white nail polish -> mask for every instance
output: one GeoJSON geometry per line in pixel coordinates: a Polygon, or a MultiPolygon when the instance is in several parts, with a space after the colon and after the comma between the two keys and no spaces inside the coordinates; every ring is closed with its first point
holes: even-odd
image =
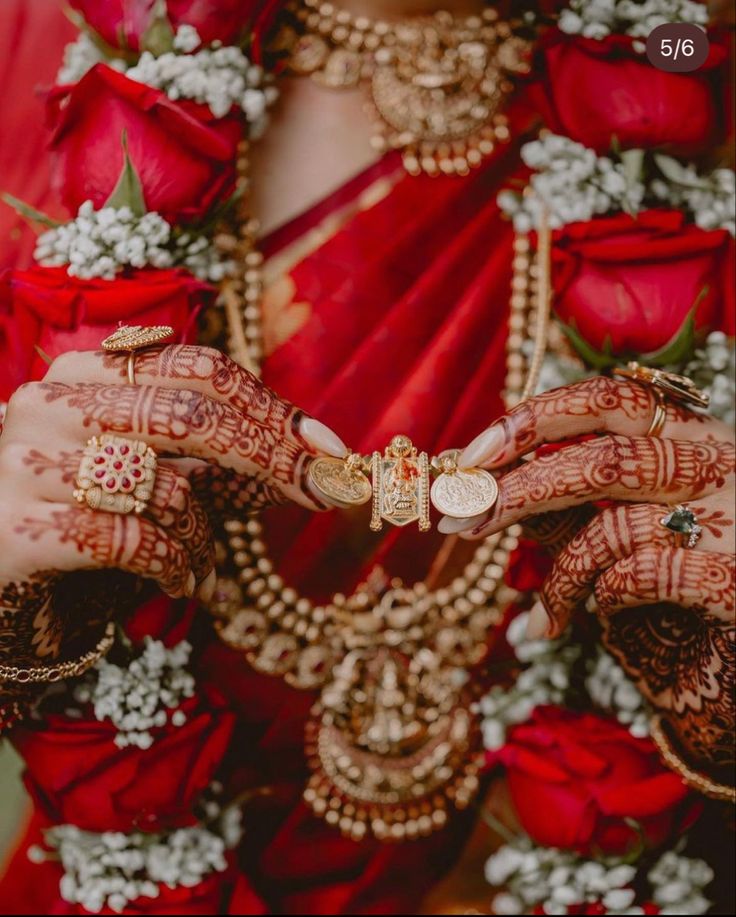
{"type": "Polygon", "coordinates": [[[194,573],[190,572],[185,585],[184,593],[187,597],[191,597],[194,595],[196,587],[196,579],[194,573]]]}
{"type": "Polygon", "coordinates": [[[348,449],[339,436],[323,423],[310,417],[306,417],[301,420],[300,431],[302,436],[315,450],[340,458],[346,457],[348,449]]]}
{"type": "Polygon", "coordinates": [[[595,593],[591,593],[586,600],[585,605],[587,611],[592,614],[596,614],[599,610],[599,605],[596,598],[595,593]]]}
{"type": "Polygon", "coordinates": [[[541,602],[536,602],[530,611],[526,629],[526,638],[529,640],[537,640],[542,639],[548,636],[551,622],[548,613],[541,602]]]}
{"type": "Polygon", "coordinates": [[[469,530],[473,528],[485,519],[487,514],[483,513],[471,517],[457,518],[447,516],[443,516],[438,523],[437,530],[443,534],[453,534],[469,530]]]}
{"type": "Polygon", "coordinates": [[[477,436],[458,457],[458,466],[462,468],[478,467],[492,458],[503,447],[505,440],[503,429],[498,425],[493,425],[477,436]]]}

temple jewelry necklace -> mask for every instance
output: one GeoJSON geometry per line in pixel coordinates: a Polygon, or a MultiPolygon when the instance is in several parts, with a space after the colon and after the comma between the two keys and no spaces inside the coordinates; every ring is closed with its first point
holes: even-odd
{"type": "MultiPolygon", "coordinates": [[[[256,671],[283,677],[294,688],[322,691],[306,728],[306,751],[312,774],[303,797],[316,813],[357,841],[370,834],[381,840],[403,840],[425,835],[446,824],[448,809],[468,806],[478,787],[480,735],[470,696],[458,675],[483,660],[489,628],[497,624],[516,593],[502,582],[509,555],[518,546],[518,525],[481,541],[465,571],[445,587],[434,589],[421,581],[409,586],[378,571],[348,596],[336,593],[330,601],[318,605],[285,584],[269,557],[260,520],[253,518],[225,522],[225,542],[220,547],[219,578],[211,609],[220,638],[243,654],[256,671]]],[[[534,392],[545,348],[549,307],[549,232],[542,230],[535,259],[527,237],[516,236],[508,345],[507,404],[512,404],[534,392]],[[527,333],[534,337],[534,353],[528,363],[521,349],[527,333]]],[[[256,373],[262,352],[260,314],[260,255],[255,248],[255,224],[243,221],[239,237],[225,240],[229,251],[238,255],[244,268],[239,277],[224,282],[220,299],[228,318],[231,356],[256,373]]],[[[385,454],[375,453],[370,462],[384,467],[413,448],[405,437],[396,437],[385,454]]],[[[374,506],[372,522],[388,518],[374,506]]],[[[247,166],[244,147],[240,167],[247,166]]]]}
{"type": "Polygon", "coordinates": [[[321,85],[335,90],[365,86],[369,108],[377,127],[372,143],[379,152],[400,149],[405,167],[410,174],[466,174],[492,152],[495,140],[507,140],[510,132],[501,109],[513,87],[508,75],[528,73],[528,42],[514,33],[509,23],[500,21],[495,9],[488,7],[477,15],[460,17],[444,12],[393,22],[352,15],[335,4],[318,0],[297,0],[287,9],[288,21],[278,44],[288,52],[288,69],[294,75],[308,75],[321,85]]]}

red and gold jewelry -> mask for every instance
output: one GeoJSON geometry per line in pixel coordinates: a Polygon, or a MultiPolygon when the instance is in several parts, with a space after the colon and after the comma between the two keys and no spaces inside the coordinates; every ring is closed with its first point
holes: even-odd
{"type": "Polygon", "coordinates": [[[144,442],[111,435],[90,438],[84,450],[76,479],[76,487],[72,494],[76,500],[92,509],[118,514],[141,513],[145,510],[152,495],[156,475],[157,459],[155,451],[144,442]]]}

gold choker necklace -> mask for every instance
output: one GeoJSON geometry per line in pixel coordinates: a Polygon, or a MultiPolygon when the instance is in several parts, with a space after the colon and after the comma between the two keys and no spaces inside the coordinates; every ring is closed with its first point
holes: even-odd
{"type": "MultiPolygon", "coordinates": [[[[516,548],[520,531],[518,525],[482,540],[462,574],[440,589],[421,581],[409,586],[378,569],[350,595],[336,594],[325,603],[315,603],[286,584],[269,558],[261,521],[252,518],[226,522],[219,552],[217,591],[210,606],[220,638],[242,654],[256,671],[281,677],[294,688],[321,692],[306,728],[306,753],[312,774],[303,797],[316,813],[357,841],[369,835],[382,840],[413,839],[444,826],[450,809],[468,806],[478,787],[478,770],[482,763],[480,733],[466,671],[484,660],[489,633],[516,595],[503,581],[510,553],[516,548]]],[[[510,406],[534,392],[546,346],[549,308],[549,231],[539,231],[536,256],[525,236],[515,238],[505,399],[510,406]],[[533,356],[526,358],[522,343],[534,340],[533,356]]],[[[255,248],[255,224],[242,220],[239,237],[221,237],[227,251],[244,265],[238,277],[223,282],[220,300],[226,311],[231,356],[256,373],[262,353],[259,301],[261,256],[255,248]]],[[[444,559],[438,558],[430,575],[435,580],[444,559]]],[[[240,158],[241,168],[248,166],[244,147],[240,158]]]]}
{"type": "Polygon", "coordinates": [[[368,89],[369,106],[377,127],[372,143],[379,152],[400,149],[405,167],[410,174],[466,174],[492,152],[495,142],[509,139],[507,120],[500,110],[513,87],[508,75],[527,73],[529,43],[514,33],[509,23],[500,21],[493,7],[477,15],[458,18],[444,11],[395,23],[353,15],[331,3],[318,0],[300,0],[288,8],[286,25],[278,44],[289,53],[288,68],[294,75],[309,75],[320,84],[333,89],[350,89],[362,84],[368,89]]]}

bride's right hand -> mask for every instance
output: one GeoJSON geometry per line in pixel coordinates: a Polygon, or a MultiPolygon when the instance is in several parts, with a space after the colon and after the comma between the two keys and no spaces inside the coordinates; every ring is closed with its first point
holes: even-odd
{"type": "Polygon", "coordinates": [[[126,384],[126,357],[99,352],[70,352],[54,361],[43,382],[23,385],[10,399],[0,445],[0,662],[5,662],[19,624],[17,611],[32,609],[38,633],[27,635],[38,646],[52,588],[62,574],[73,571],[114,568],[152,579],[170,596],[205,595],[214,586],[214,551],[208,511],[253,512],[269,504],[290,500],[314,510],[324,508],[308,490],[306,470],[315,453],[344,454],[344,446],[334,433],[273,393],[255,377],[218,351],[203,347],[176,345],[142,351],[135,360],[136,385],[126,384]],[[83,450],[91,436],[107,433],[148,444],[160,456],[152,496],[142,514],[119,515],[78,505],[72,493],[83,450]],[[201,497],[215,496],[206,511],[201,497]]]}

